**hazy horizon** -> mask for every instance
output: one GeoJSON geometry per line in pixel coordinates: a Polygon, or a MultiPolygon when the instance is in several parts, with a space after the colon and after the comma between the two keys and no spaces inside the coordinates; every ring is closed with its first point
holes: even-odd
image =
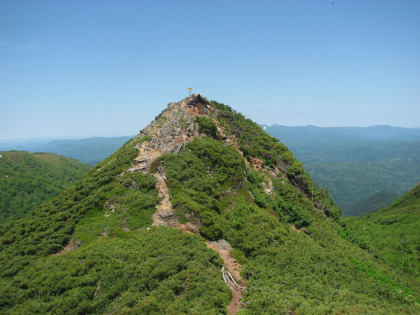
{"type": "MultiPolygon", "coordinates": [[[[129,137],[133,137],[138,134],[140,130],[137,133],[129,135],[128,134],[122,135],[108,135],[110,136],[98,135],[70,136],[57,136],[39,137],[17,138],[0,138],[0,143],[26,142],[37,141],[41,142],[42,141],[67,140],[79,140],[95,138],[112,138],[129,137]]],[[[382,127],[387,127],[407,129],[411,129],[420,130],[420,127],[406,127],[387,125],[358,126],[326,126],[304,125],[298,125],[292,126],[280,124],[270,124],[270,125],[263,123],[258,123],[258,125],[265,125],[269,127],[275,126],[290,127],[305,127],[328,128],[359,128],[382,127]]]]}

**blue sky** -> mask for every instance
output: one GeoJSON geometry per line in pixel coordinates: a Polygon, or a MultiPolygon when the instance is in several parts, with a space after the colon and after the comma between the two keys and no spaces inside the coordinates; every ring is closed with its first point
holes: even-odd
{"type": "Polygon", "coordinates": [[[332,0],[222,1],[181,0],[131,1],[50,1],[46,0],[14,1],[0,0],[0,139],[43,137],[45,138],[133,135],[144,127],[172,101],[177,101],[187,96],[189,86],[211,99],[227,104],[258,123],[292,125],[343,126],[365,126],[383,124],[406,127],[420,127],[420,0],[336,0],[332,0]]]}

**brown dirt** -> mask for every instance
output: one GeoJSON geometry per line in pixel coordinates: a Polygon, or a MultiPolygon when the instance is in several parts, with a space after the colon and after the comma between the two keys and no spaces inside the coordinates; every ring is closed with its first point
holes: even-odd
{"type": "Polygon", "coordinates": [[[297,227],[293,224],[289,226],[291,227],[290,228],[294,231],[300,232],[300,230],[296,228],[297,227]]]}
{"type": "Polygon", "coordinates": [[[157,212],[152,215],[153,222],[153,226],[165,225],[169,225],[167,221],[164,220],[160,215],[166,213],[173,213],[172,205],[170,201],[169,189],[167,184],[164,178],[164,174],[162,172],[158,172],[154,174],[156,181],[156,187],[159,193],[162,198],[160,202],[156,207],[157,212]]]}
{"type": "Polygon", "coordinates": [[[230,251],[223,249],[218,246],[216,242],[206,241],[206,244],[209,249],[216,251],[224,262],[224,266],[231,272],[240,288],[231,288],[232,294],[231,301],[227,308],[228,315],[232,315],[237,314],[242,307],[241,301],[240,300],[242,296],[242,290],[246,289],[244,280],[241,277],[240,273],[243,269],[241,265],[235,260],[230,251]]]}
{"type": "Polygon", "coordinates": [[[251,162],[252,160],[254,170],[258,171],[262,171],[263,169],[263,161],[257,158],[251,157],[251,162]]]}
{"type": "Polygon", "coordinates": [[[56,255],[61,255],[68,252],[72,251],[80,247],[81,245],[81,241],[77,240],[73,240],[75,239],[73,237],[68,244],[60,251],[54,254],[49,255],[52,257],[56,255]]]}

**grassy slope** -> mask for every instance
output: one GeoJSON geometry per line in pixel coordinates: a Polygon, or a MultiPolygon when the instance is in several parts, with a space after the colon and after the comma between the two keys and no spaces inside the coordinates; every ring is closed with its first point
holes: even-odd
{"type": "Polygon", "coordinates": [[[398,269],[410,274],[420,281],[420,263],[418,259],[420,254],[419,250],[420,238],[420,185],[417,185],[415,188],[394,202],[389,206],[374,212],[372,212],[360,218],[350,218],[346,219],[346,229],[358,234],[367,240],[373,245],[371,251],[374,252],[386,262],[398,269]]]}
{"type": "Polygon", "coordinates": [[[181,154],[164,156],[155,163],[165,168],[175,209],[180,217],[189,214],[201,219],[201,235],[191,235],[163,227],[150,227],[151,216],[158,201],[154,178],[151,174],[134,173],[121,175],[131,164],[137,153],[134,145],[142,141],[148,141],[148,137],[132,140],[70,188],[20,221],[0,239],[0,310],[9,313],[47,312],[106,313],[115,312],[150,313],[224,313],[230,296],[219,271],[222,261],[204,245],[204,237],[214,239],[223,237],[231,243],[236,257],[244,267],[243,276],[247,281],[247,290],[244,296],[245,314],[358,312],[383,313],[414,313],[416,305],[409,295],[418,295],[417,287],[379,261],[375,261],[372,255],[339,236],[336,231],[339,212],[325,192],[316,189],[292,154],[275,139],[262,132],[256,124],[220,104],[212,103],[221,110],[221,122],[237,140],[246,158],[257,157],[268,167],[259,172],[247,170],[242,155],[221,141],[208,138],[196,139],[181,154]],[[82,243],[80,248],[61,255],[50,256],[63,248],[72,238],[82,243]],[[263,182],[273,182],[274,193],[270,196],[263,191],[263,182]],[[276,177],[269,172],[275,167],[284,168],[284,176],[276,177]],[[114,213],[103,206],[115,204],[114,213]],[[134,180],[137,188],[129,188],[134,180]],[[291,184],[299,184],[300,191],[291,184]]]}
{"type": "Polygon", "coordinates": [[[55,196],[68,187],[76,180],[82,177],[91,167],[74,160],[50,153],[37,153],[33,154],[22,151],[10,151],[8,152],[0,152],[2,156],[0,159],[0,222],[11,221],[24,216],[28,212],[51,197],[55,196]]]}

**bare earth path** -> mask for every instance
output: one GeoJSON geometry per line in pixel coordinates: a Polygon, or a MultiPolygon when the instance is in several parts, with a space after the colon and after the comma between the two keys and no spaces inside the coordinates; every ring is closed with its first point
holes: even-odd
{"type": "Polygon", "coordinates": [[[173,218],[173,214],[172,205],[170,201],[170,197],[168,185],[165,176],[163,172],[158,172],[154,174],[156,181],[156,186],[160,197],[162,198],[160,202],[156,207],[157,211],[152,215],[153,222],[153,226],[165,225],[174,226],[167,221],[173,218]]]}
{"type": "MultiPolygon", "coordinates": [[[[207,247],[217,252],[224,263],[224,269],[222,269],[224,280],[231,290],[232,292],[232,296],[231,301],[227,308],[228,315],[232,315],[237,314],[242,307],[241,300],[242,292],[245,288],[245,283],[240,274],[243,268],[234,258],[231,253],[232,249],[228,242],[221,240],[217,242],[206,241],[207,247]],[[233,276],[234,280],[229,279],[229,274],[233,276]]],[[[156,181],[156,187],[161,198],[162,198],[160,202],[156,207],[156,213],[152,215],[153,221],[153,226],[165,225],[174,227],[183,230],[184,232],[191,233],[184,225],[179,223],[173,213],[172,205],[170,201],[171,197],[170,197],[168,184],[164,172],[161,170],[154,174],[156,181]]]]}
{"type": "Polygon", "coordinates": [[[242,292],[245,288],[245,282],[241,277],[240,273],[243,269],[241,265],[235,260],[231,253],[231,249],[230,244],[226,242],[227,246],[220,241],[219,242],[215,242],[205,241],[208,248],[218,252],[219,256],[224,262],[224,267],[232,274],[235,279],[237,286],[233,285],[228,285],[232,292],[232,296],[231,301],[227,308],[228,315],[232,315],[237,314],[242,307],[240,300],[242,296],[242,292]]]}

